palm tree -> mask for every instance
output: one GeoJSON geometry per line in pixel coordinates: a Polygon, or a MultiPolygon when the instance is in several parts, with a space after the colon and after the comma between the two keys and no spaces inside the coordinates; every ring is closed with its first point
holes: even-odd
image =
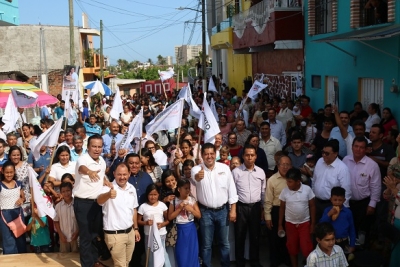
{"type": "Polygon", "coordinates": [[[147,61],[150,65],[153,65],[153,63],[152,59],[149,58],[147,61]]]}
{"type": "Polygon", "coordinates": [[[166,58],[165,58],[160,55],[158,55],[157,58],[158,61],[157,62],[158,65],[166,65],[167,61],[166,62],[166,58]]]}

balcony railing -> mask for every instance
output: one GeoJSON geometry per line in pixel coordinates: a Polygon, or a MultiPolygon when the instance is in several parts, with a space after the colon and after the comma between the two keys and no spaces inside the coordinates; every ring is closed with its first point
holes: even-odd
{"type": "Polygon", "coordinates": [[[247,10],[241,12],[237,14],[232,17],[232,22],[235,34],[240,38],[243,36],[247,23],[250,22],[252,26],[258,34],[261,34],[264,30],[270,18],[270,14],[275,11],[280,10],[290,10],[294,8],[300,8],[302,0],[263,0],[263,1],[251,7],[247,10]]]}
{"type": "Polygon", "coordinates": [[[218,24],[212,28],[212,33],[213,35],[222,31],[232,26],[232,18],[230,17],[223,21],[218,24]]]}

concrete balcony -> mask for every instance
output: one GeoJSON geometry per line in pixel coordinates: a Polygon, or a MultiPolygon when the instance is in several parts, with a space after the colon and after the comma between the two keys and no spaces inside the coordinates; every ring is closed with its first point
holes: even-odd
{"type": "Polygon", "coordinates": [[[229,18],[221,22],[212,29],[211,43],[211,47],[216,50],[221,49],[227,49],[231,47],[232,47],[233,43],[232,30],[232,18],[229,18]]]}

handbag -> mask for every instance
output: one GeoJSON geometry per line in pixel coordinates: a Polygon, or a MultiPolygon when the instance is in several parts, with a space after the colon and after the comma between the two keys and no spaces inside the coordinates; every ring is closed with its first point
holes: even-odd
{"type": "Polygon", "coordinates": [[[2,212],[1,210],[1,215],[4,222],[9,228],[13,233],[16,238],[20,237],[22,235],[26,232],[26,226],[22,220],[22,215],[21,217],[22,210],[21,208],[21,211],[18,217],[10,222],[7,223],[7,222],[4,217],[2,212]]]}
{"type": "MultiPolygon", "coordinates": [[[[176,242],[177,238],[177,227],[175,221],[175,219],[172,223],[172,226],[167,233],[165,242],[166,246],[175,247],[176,242]]],[[[174,210],[175,212],[175,198],[173,201],[174,210]]]]}

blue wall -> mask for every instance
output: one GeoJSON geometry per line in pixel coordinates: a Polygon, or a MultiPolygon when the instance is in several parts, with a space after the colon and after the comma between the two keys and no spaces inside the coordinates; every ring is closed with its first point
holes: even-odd
{"type": "Polygon", "coordinates": [[[19,25],[19,15],[18,0],[12,0],[12,2],[11,2],[4,0],[0,0],[0,26],[11,25],[9,26],[15,25],[19,25]]]}
{"type": "MultiPolygon", "coordinates": [[[[354,102],[359,101],[358,83],[360,78],[372,78],[384,80],[384,106],[390,107],[396,118],[400,119],[399,94],[390,93],[389,89],[392,84],[392,79],[394,79],[396,84],[400,85],[399,64],[399,60],[367,46],[357,41],[340,41],[331,43],[358,57],[355,65],[352,57],[333,47],[326,43],[316,43],[311,41],[355,30],[350,28],[350,1],[339,1],[338,8],[338,31],[333,33],[308,36],[308,1],[304,1],[306,5],[305,10],[305,64],[306,94],[310,96],[312,101],[311,105],[314,110],[325,106],[325,76],[332,76],[338,77],[339,87],[340,92],[339,95],[340,109],[352,110],[354,102]],[[311,75],[321,75],[321,89],[315,89],[311,88],[311,75]]],[[[389,38],[364,42],[397,57],[400,57],[400,37],[397,36],[389,38]]],[[[396,14],[399,14],[400,8],[400,4],[396,5],[396,14]]],[[[399,23],[399,15],[396,15],[396,23],[399,23]]]]}

